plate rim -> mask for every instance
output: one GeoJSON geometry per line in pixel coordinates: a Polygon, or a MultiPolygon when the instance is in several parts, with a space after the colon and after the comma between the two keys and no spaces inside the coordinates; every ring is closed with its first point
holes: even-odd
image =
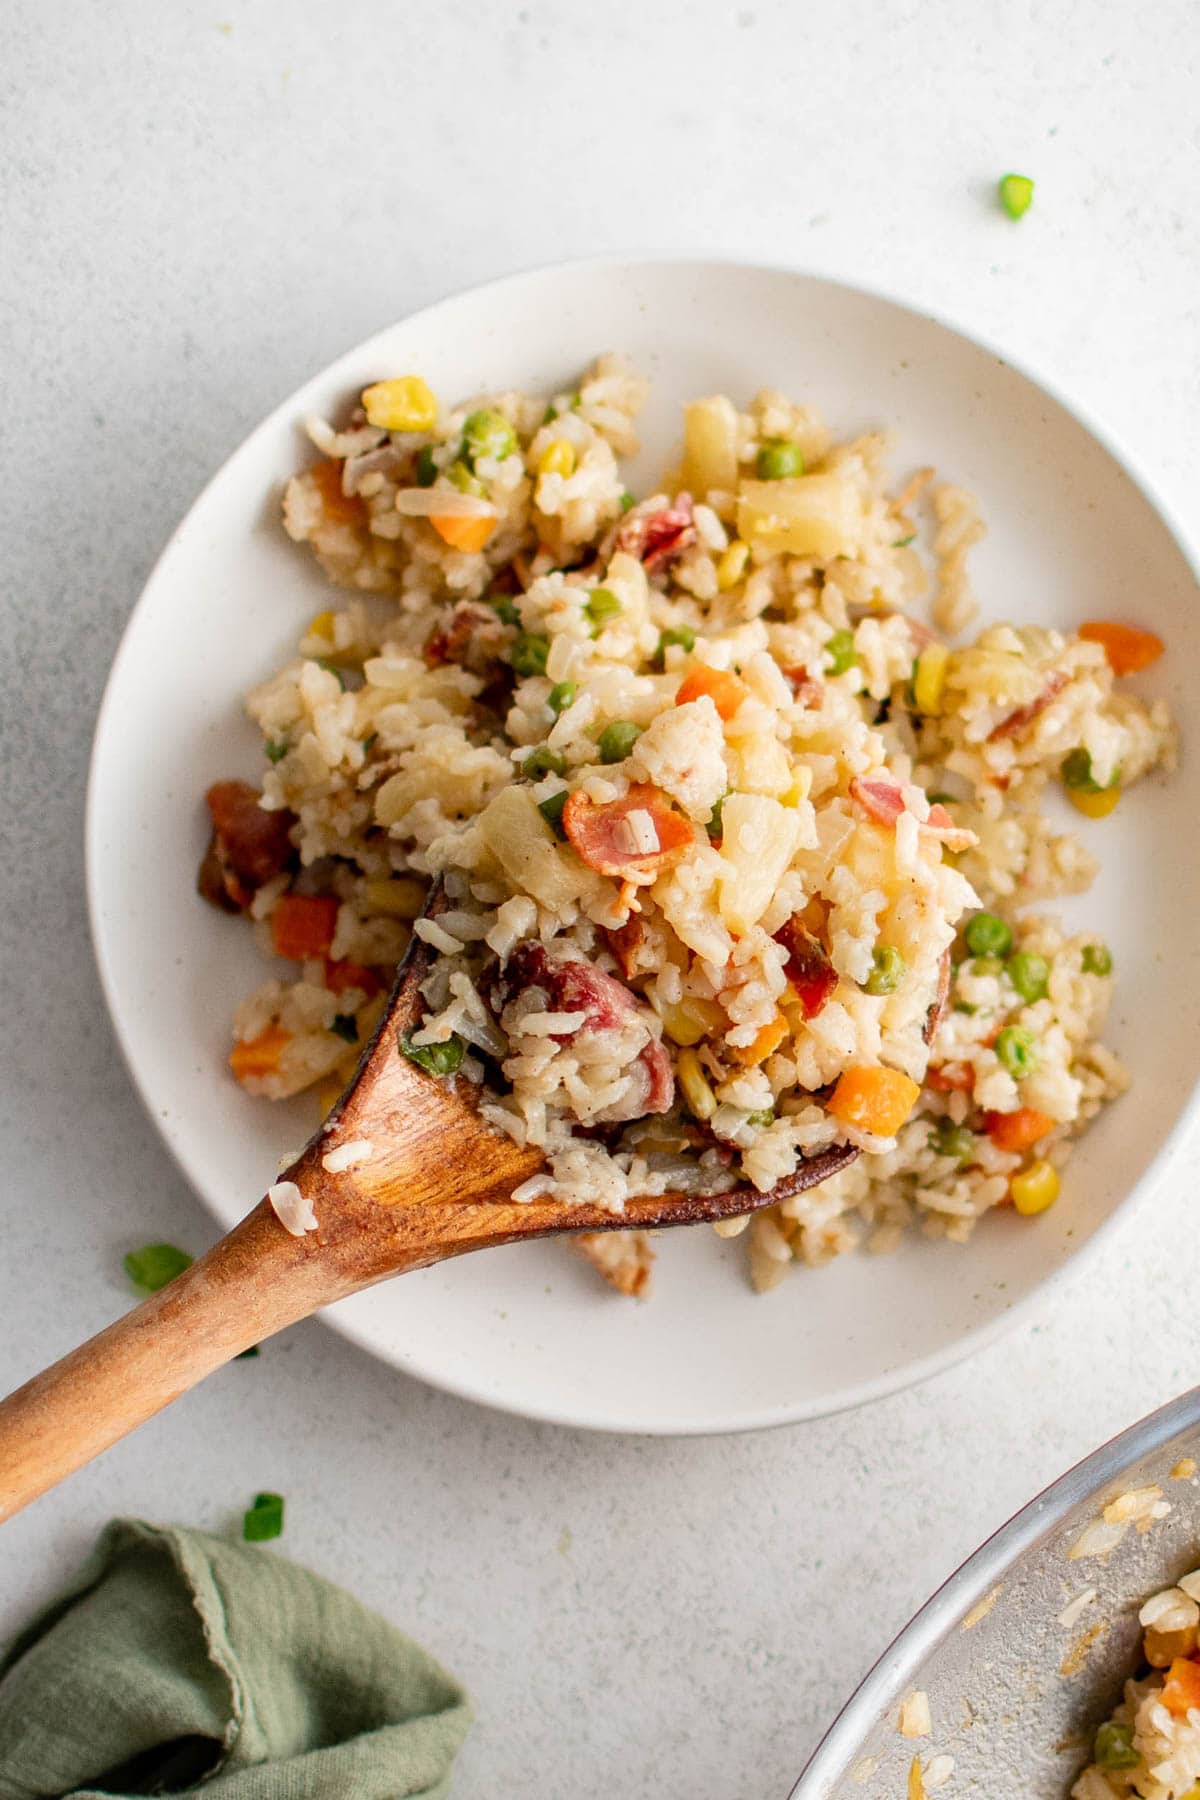
{"type": "MultiPolygon", "coordinates": [[[[933,326],[1010,369],[1049,399],[1099,445],[1165,529],[1200,590],[1200,545],[1118,431],[1038,366],[940,308],[913,301],[884,284],[853,281],[801,264],[724,250],[616,251],[520,266],[493,278],[449,291],[353,343],[306,377],[257,421],[202,485],[158,553],[123,624],[97,712],[90,747],[83,822],[85,890],[90,940],[109,1022],[138,1099],[162,1146],[208,1214],[223,1223],[171,1137],[162,1130],[150,1094],[143,1086],[119,1002],[119,984],[106,954],[100,890],[100,763],[116,710],[117,692],[138,621],[165,566],[197,513],[241,457],[278,425],[296,422],[298,396],[316,382],[335,383],[341,370],[403,326],[416,326],[446,306],[554,277],[589,272],[640,273],[660,268],[733,269],[745,275],[793,278],[897,311],[933,326]]],[[[1161,1189],[1200,1116],[1200,1077],[1169,1131],[1155,1149],[1145,1171],[1073,1253],[999,1313],[962,1333],[947,1345],[833,1394],[698,1420],[674,1418],[652,1424],[603,1411],[583,1417],[560,1406],[493,1394],[482,1383],[428,1368],[420,1353],[382,1348],[341,1302],[314,1315],[375,1359],[453,1397],[512,1416],[579,1430],[644,1437],[710,1437],[777,1428],[847,1412],[919,1384],[962,1363],[1021,1324],[1079,1277],[1094,1253],[1161,1189]]]]}

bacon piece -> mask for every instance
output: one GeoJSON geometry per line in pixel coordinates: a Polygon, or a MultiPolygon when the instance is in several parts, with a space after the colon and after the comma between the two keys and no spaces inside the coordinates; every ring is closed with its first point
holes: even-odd
{"type": "Polygon", "coordinates": [[[289,835],[297,817],[286,809],[267,811],[261,807],[259,791],[241,780],[216,783],[207,791],[206,800],[214,829],[198,874],[198,888],[203,897],[224,910],[243,911],[259,888],[292,866],[297,857],[289,835]]]}
{"type": "Polygon", "coordinates": [[[883,778],[867,779],[856,777],[851,782],[851,796],[873,820],[886,826],[894,827],[905,807],[900,786],[892,780],[883,778]]]}
{"type": "Polygon", "coordinates": [[[584,862],[600,874],[639,884],[649,884],[682,850],[695,841],[695,829],[685,817],[670,806],[659,791],[650,784],[634,784],[619,800],[593,804],[580,789],[572,792],[563,809],[562,822],[568,840],[584,862]],[[658,838],[658,849],[640,853],[629,848],[628,814],[641,810],[650,816],[658,838]]]}
{"type": "Polygon", "coordinates": [[[1067,684],[1068,676],[1057,670],[1049,676],[1046,686],[1033,702],[1018,709],[1001,721],[990,733],[987,742],[993,742],[1017,736],[1042,713],[1067,684]]]}
{"type": "Polygon", "coordinates": [[[951,815],[940,802],[935,802],[930,808],[927,818],[923,823],[923,828],[928,830],[942,842],[945,847],[954,853],[973,847],[978,841],[977,834],[967,828],[956,825],[951,815]]]}
{"type": "Polygon", "coordinates": [[[822,683],[810,675],[806,667],[801,665],[785,668],[781,671],[790,688],[797,703],[805,707],[814,707],[820,704],[823,691],[822,683]]]}
{"type": "Polygon", "coordinates": [[[805,1019],[813,1018],[821,1012],[836,988],[838,976],[824,948],[796,915],[774,934],[774,940],[787,950],[786,972],[796,991],[805,1019]]]}
{"type": "Polygon", "coordinates": [[[672,506],[649,512],[634,511],[618,529],[615,550],[634,555],[649,572],[671,561],[696,542],[697,536],[690,493],[680,492],[672,506]]]}
{"type": "Polygon", "coordinates": [[[499,649],[503,639],[503,625],[494,609],[475,602],[459,601],[450,610],[445,620],[426,642],[423,653],[426,664],[432,668],[450,662],[470,667],[477,673],[484,673],[499,662],[499,649]]]}
{"type": "MultiPolygon", "coordinates": [[[[498,964],[481,975],[480,988],[488,1005],[498,1017],[513,998],[531,987],[545,992],[549,1011],[587,1014],[586,1019],[575,1031],[550,1034],[554,1042],[564,1044],[583,1034],[617,1028],[639,1009],[637,998],[614,977],[581,960],[552,958],[543,944],[529,940],[517,946],[502,969],[498,964]]],[[[623,1100],[596,1116],[602,1122],[620,1122],[670,1110],[674,1096],[674,1075],[668,1052],[657,1039],[650,1039],[629,1071],[631,1085],[623,1100]]]]}

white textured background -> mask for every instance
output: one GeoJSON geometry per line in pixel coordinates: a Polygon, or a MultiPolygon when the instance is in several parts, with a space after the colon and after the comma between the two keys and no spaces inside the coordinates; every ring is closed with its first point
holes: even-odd
{"type": "MultiPolygon", "coordinates": [[[[1197,83],[1200,29],[1193,0],[1161,0],[1153,9],[1086,0],[747,0],[747,4],[472,0],[200,0],[9,0],[0,15],[0,247],[2,688],[0,1388],[104,1323],[125,1303],[120,1254],[149,1235],[201,1249],[211,1226],[161,1151],[115,1053],[92,966],[82,897],[81,822],[89,741],[102,683],[128,611],[169,528],[247,429],[292,386],[357,338],[445,292],[521,265],[604,249],[721,247],[888,285],[1012,346],[1112,423],[1194,530],[1200,530],[1200,269],[1197,83]],[[993,178],[1010,167],[1037,177],[1036,208],[1015,227],[989,203],[993,178]]],[[[352,1587],[429,1645],[468,1683],[480,1706],[454,1793],[480,1796],[781,1797],[841,1699],[916,1605],[984,1535],[1072,1459],[1199,1377],[1195,1154],[1157,1204],[1111,1240],[1064,1300],[965,1368],[851,1416],[747,1439],[673,1443],[593,1438],[491,1415],[412,1385],[311,1324],[226,1372],[0,1533],[0,1635],[55,1586],[113,1512],[224,1527],[260,1485],[288,1494],[287,1551],[352,1587]]]]}

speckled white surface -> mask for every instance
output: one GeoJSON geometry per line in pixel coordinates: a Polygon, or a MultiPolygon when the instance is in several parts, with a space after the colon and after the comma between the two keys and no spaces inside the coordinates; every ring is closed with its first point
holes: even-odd
{"type": "MultiPolygon", "coordinates": [[[[91,962],[82,894],[81,819],[89,739],[101,685],[128,610],[168,529],[247,428],[302,377],[369,330],[443,293],[511,267],[599,249],[720,247],[889,284],[990,334],[1054,375],[1124,435],[1194,532],[1200,531],[1200,272],[1196,18],[1189,0],[1165,0],[1148,16],[1122,4],[782,3],[444,5],[214,0],[209,4],[11,0],[0,19],[5,230],[0,282],[5,428],[0,444],[2,830],[0,948],[5,997],[0,1386],[10,1386],[122,1307],[121,1252],[152,1235],[200,1249],[211,1226],[166,1159],[115,1055],[91,962]],[[990,208],[988,185],[1009,166],[1038,178],[1036,209],[1016,228],[990,208]]],[[[1094,1443],[1200,1377],[1194,1152],[1153,1207],[1125,1227],[1042,1322],[923,1388],[847,1417],[767,1436],[699,1442],[620,1441],[525,1425],[420,1389],[310,1324],[227,1371],[0,1533],[0,1635],[59,1582],[105,1518],[118,1511],[224,1527],[261,1485],[289,1495],[286,1550],[352,1587],[437,1651],[473,1689],[480,1712],[456,1779],[456,1795],[781,1797],[839,1701],[931,1587],[1012,1509],[1094,1443]],[[1154,1294],[1154,1328],[1134,1321],[1154,1294]]]]}

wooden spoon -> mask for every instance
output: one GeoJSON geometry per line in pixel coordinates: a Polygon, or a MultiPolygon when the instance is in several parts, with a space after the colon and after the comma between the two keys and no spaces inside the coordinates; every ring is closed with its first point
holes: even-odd
{"type": "Polygon", "coordinates": [[[239,1353],[324,1306],[389,1277],[477,1249],[560,1233],[683,1225],[744,1215],[817,1184],[855,1159],[856,1149],[839,1145],[803,1162],[796,1172],[766,1193],[744,1186],[705,1196],[675,1192],[630,1200],[623,1214],[546,1198],[514,1203],[511,1193],[545,1165],[540,1150],[520,1147],[480,1119],[472,1083],[440,1081],[419,1069],[398,1047],[423,1014],[421,988],[433,955],[414,935],[384,1016],[343,1098],[300,1155],[279,1177],[296,1183],[315,1209],[319,1229],[294,1237],[266,1198],[202,1258],[122,1318],[0,1402],[0,1521],[14,1514],[239,1353]],[[365,1140],[373,1147],[369,1159],[339,1173],[329,1173],[324,1161],[336,1147],[365,1140]]]}

